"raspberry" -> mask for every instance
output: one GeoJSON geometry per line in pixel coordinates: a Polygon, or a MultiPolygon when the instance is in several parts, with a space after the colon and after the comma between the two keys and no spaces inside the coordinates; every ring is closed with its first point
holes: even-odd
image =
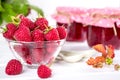
{"type": "Polygon", "coordinates": [[[3,36],[8,39],[13,39],[13,35],[16,29],[17,29],[17,25],[16,27],[13,23],[9,23],[6,25],[6,29],[5,27],[4,30],[3,36]]]}
{"type": "Polygon", "coordinates": [[[44,36],[43,32],[39,29],[35,29],[32,33],[32,37],[33,41],[44,41],[44,36]]]}
{"type": "Polygon", "coordinates": [[[38,68],[37,72],[39,77],[42,78],[46,78],[50,77],[52,73],[50,72],[52,72],[50,68],[45,65],[40,65],[38,68]]]}
{"type": "Polygon", "coordinates": [[[9,61],[7,65],[5,70],[6,74],[11,75],[16,75],[21,73],[23,68],[21,62],[15,59],[13,59],[9,61]]]}
{"type": "Polygon", "coordinates": [[[35,49],[31,49],[32,54],[31,55],[34,61],[32,62],[37,63],[43,62],[41,61],[45,58],[44,57],[45,50],[41,48],[33,48],[35,49]]]}
{"type": "Polygon", "coordinates": [[[35,22],[35,25],[41,29],[39,30],[43,30],[41,31],[45,30],[48,25],[48,21],[44,18],[37,18],[35,22]]]}
{"type": "Polygon", "coordinates": [[[22,45],[14,45],[13,49],[14,47],[14,49],[18,54],[20,56],[24,59],[26,59],[26,57],[30,54],[29,47],[24,44],[20,44],[22,45]]]}
{"type": "Polygon", "coordinates": [[[15,32],[13,36],[14,37],[16,41],[24,41],[28,42],[32,41],[31,33],[28,27],[24,26],[22,26],[18,28],[15,32]]]}
{"type": "Polygon", "coordinates": [[[51,28],[51,27],[45,30],[47,31],[44,32],[44,36],[46,40],[50,41],[55,40],[60,40],[59,34],[56,28],[51,28]]]}
{"type": "Polygon", "coordinates": [[[29,19],[26,17],[22,16],[20,19],[20,21],[19,26],[23,26],[23,25],[27,27],[31,30],[33,30],[35,27],[34,22],[33,22],[29,19]]]}
{"type": "Polygon", "coordinates": [[[65,27],[61,26],[59,26],[56,28],[58,31],[60,39],[62,39],[66,38],[67,35],[65,27]]]}

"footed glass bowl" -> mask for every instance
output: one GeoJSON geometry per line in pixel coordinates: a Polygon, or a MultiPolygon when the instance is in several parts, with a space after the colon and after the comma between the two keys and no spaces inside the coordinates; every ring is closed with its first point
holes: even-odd
{"type": "Polygon", "coordinates": [[[8,43],[11,50],[16,58],[20,60],[21,62],[29,67],[36,67],[40,65],[41,64],[50,65],[55,59],[59,53],[65,41],[65,39],[60,40],[48,41],[31,42],[27,42],[19,41],[10,40],[6,39],[8,43]]]}

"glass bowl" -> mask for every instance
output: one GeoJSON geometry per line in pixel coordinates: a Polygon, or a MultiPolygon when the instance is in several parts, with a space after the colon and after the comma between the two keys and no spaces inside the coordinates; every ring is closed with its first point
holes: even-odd
{"type": "Polygon", "coordinates": [[[65,39],[60,40],[48,41],[31,42],[27,42],[19,41],[10,40],[6,39],[9,45],[9,46],[15,57],[16,58],[20,60],[21,62],[29,67],[36,67],[40,65],[41,64],[50,65],[55,59],[59,53],[65,41],[65,39]]]}

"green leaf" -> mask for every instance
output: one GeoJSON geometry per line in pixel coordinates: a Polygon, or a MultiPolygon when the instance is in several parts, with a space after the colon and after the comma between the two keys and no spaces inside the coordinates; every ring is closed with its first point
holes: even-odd
{"type": "Polygon", "coordinates": [[[28,1],[26,0],[6,0],[6,2],[13,5],[14,6],[16,6],[22,4],[28,4],[28,1]]]}
{"type": "Polygon", "coordinates": [[[4,9],[0,4],[0,12],[3,12],[4,10],[4,9]]]}
{"type": "Polygon", "coordinates": [[[11,22],[12,21],[11,16],[15,16],[19,14],[24,14],[26,16],[29,14],[31,9],[35,10],[37,13],[44,17],[44,15],[43,11],[39,8],[35,6],[29,4],[28,1],[29,0],[0,0],[0,24],[2,24],[4,20],[6,22],[11,22]]]}
{"type": "Polygon", "coordinates": [[[3,5],[5,9],[5,12],[11,14],[12,15],[16,15],[15,11],[13,10],[13,6],[10,4],[4,3],[4,5],[3,5]]]}
{"type": "Polygon", "coordinates": [[[29,8],[27,0],[8,0],[8,3],[12,5],[13,9],[13,11],[17,13],[18,14],[24,14],[26,16],[29,12],[29,8]]]}
{"type": "Polygon", "coordinates": [[[24,14],[26,17],[29,13],[29,6],[27,5],[22,5],[22,6],[18,8],[17,13],[18,14],[24,14]]]}
{"type": "Polygon", "coordinates": [[[1,16],[1,12],[0,14],[0,26],[2,24],[3,20],[1,16]]]}
{"type": "Polygon", "coordinates": [[[38,8],[38,7],[33,5],[29,5],[31,9],[35,10],[37,13],[44,17],[44,13],[42,9],[38,8]]]}
{"type": "Polygon", "coordinates": [[[11,21],[11,16],[16,16],[17,15],[13,10],[13,8],[11,4],[4,3],[3,6],[5,10],[4,13],[3,11],[1,15],[3,20],[7,22],[11,22],[12,20],[11,21]]]}
{"type": "Polygon", "coordinates": [[[2,13],[1,15],[2,19],[6,22],[10,22],[11,21],[10,17],[11,16],[6,13],[2,13]]]}
{"type": "Polygon", "coordinates": [[[0,1],[0,12],[3,12],[4,10],[3,6],[2,8],[1,0],[0,1]]]}

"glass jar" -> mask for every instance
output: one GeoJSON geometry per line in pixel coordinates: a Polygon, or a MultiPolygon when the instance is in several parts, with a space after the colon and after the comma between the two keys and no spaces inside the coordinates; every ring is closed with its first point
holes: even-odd
{"type": "Polygon", "coordinates": [[[82,42],[86,40],[86,27],[84,27],[84,25],[82,23],[82,15],[83,17],[86,13],[87,9],[83,8],[71,7],[58,7],[56,8],[57,14],[54,14],[53,18],[56,20],[56,24],[59,26],[63,26],[62,25],[66,26],[66,27],[68,31],[67,37],[66,40],[72,42],[72,41],[75,42],[82,42]]]}
{"type": "Polygon", "coordinates": [[[72,23],[71,24],[68,28],[68,32],[67,39],[65,40],[70,41],[76,41],[81,42],[85,41],[86,37],[86,35],[85,26],[84,28],[82,23],[75,22],[75,21],[72,23]]]}
{"type": "Polygon", "coordinates": [[[109,44],[114,46],[115,49],[120,49],[120,28],[118,24],[119,22],[120,24],[120,19],[119,21],[120,15],[119,16],[120,12],[120,9],[116,8],[104,8],[98,9],[92,8],[94,9],[89,9],[88,12],[89,14],[86,18],[85,16],[86,21],[85,24],[86,24],[88,29],[87,30],[86,37],[87,35],[87,42],[90,47],[95,46],[93,45],[100,44],[109,45],[109,44]]]}
{"type": "Polygon", "coordinates": [[[119,34],[120,30],[119,32],[120,28],[114,23],[117,21],[117,18],[111,17],[113,18],[108,17],[106,18],[102,18],[96,19],[94,18],[91,22],[93,23],[90,25],[88,25],[87,34],[87,41],[89,46],[91,47],[97,44],[100,44],[109,45],[109,44],[114,46],[115,49],[119,49],[120,47],[120,43],[119,45],[120,40],[119,35],[120,37],[120,32],[119,34]]]}

